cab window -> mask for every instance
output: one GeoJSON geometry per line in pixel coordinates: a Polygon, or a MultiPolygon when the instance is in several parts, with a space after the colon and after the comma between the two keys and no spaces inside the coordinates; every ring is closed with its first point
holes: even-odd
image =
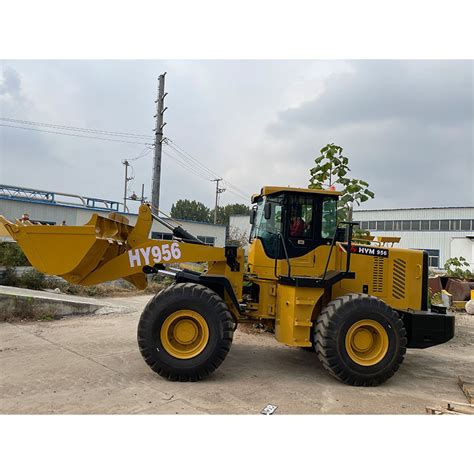
{"type": "Polygon", "coordinates": [[[324,239],[332,239],[335,233],[337,225],[337,201],[332,198],[324,198],[322,206],[322,214],[321,237],[324,239]]]}
{"type": "Polygon", "coordinates": [[[261,239],[266,255],[271,258],[276,258],[279,246],[280,235],[282,232],[282,222],[283,200],[282,196],[270,196],[272,197],[263,198],[258,201],[256,205],[256,211],[255,218],[251,233],[251,239],[257,238],[261,239]],[[270,207],[270,216],[267,220],[265,217],[265,203],[270,207]]]}
{"type": "Polygon", "coordinates": [[[314,227],[313,218],[314,201],[312,197],[298,196],[292,196],[289,200],[289,238],[308,239],[313,239],[313,225],[314,227]]]}

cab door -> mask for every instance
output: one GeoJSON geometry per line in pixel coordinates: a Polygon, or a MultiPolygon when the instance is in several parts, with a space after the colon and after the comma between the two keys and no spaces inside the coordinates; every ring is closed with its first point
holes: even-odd
{"type": "Polygon", "coordinates": [[[312,196],[308,194],[288,194],[286,200],[285,238],[288,256],[291,260],[292,267],[314,267],[314,250],[317,245],[316,233],[317,225],[317,200],[312,196]]]}

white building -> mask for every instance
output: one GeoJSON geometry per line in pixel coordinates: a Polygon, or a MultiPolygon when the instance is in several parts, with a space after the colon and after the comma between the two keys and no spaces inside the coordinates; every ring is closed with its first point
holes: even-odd
{"type": "MultiPolygon", "coordinates": [[[[94,213],[105,216],[112,212],[118,212],[128,218],[131,225],[136,222],[137,214],[120,212],[121,203],[114,201],[25,188],[4,185],[0,185],[0,214],[13,222],[24,214],[28,214],[31,221],[60,226],[64,221],[66,225],[84,225],[94,213]]],[[[178,219],[164,219],[172,224],[177,222],[186,230],[206,243],[221,247],[225,246],[226,236],[226,226],[178,219]]],[[[172,235],[170,230],[154,220],[150,237],[158,239],[171,239],[172,235]]],[[[5,238],[4,233],[0,229],[0,239],[5,238]]]]}
{"type": "Polygon", "coordinates": [[[463,256],[471,264],[471,271],[474,271],[474,207],[447,207],[445,208],[421,208],[399,209],[369,210],[353,210],[353,220],[360,223],[360,229],[369,230],[372,235],[395,236],[402,238],[398,246],[408,248],[428,250],[430,266],[442,269],[448,258],[463,256]]]}

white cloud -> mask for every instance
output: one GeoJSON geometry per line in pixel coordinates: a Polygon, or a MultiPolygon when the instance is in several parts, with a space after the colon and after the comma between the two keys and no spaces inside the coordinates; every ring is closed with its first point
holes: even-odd
{"type": "MultiPolygon", "coordinates": [[[[166,135],[248,195],[257,191],[265,184],[306,185],[313,160],[323,145],[333,141],[344,147],[355,175],[368,180],[377,195],[372,207],[459,205],[473,203],[473,83],[472,62],[444,61],[362,61],[356,62],[334,61],[9,61],[3,63],[0,90],[1,115],[29,120],[73,125],[82,127],[152,134],[157,75],[167,70],[166,135]]],[[[1,182],[121,200],[123,185],[123,159],[137,156],[144,146],[104,142],[0,127],[1,182]]],[[[165,155],[163,159],[161,201],[165,211],[179,198],[197,199],[213,206],[214,183],[205,181],[185,171],[165,155]]],[[[142,182],[150,195],[152,159],[150,155],[134,162],[136,180],[130,188],[139,194],[142,182]]],[[[223,203],[238,199],[230,192],[222,194],[223,203]]]]}

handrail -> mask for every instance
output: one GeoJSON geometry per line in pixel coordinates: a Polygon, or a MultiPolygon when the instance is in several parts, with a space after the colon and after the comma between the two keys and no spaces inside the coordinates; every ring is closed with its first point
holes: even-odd
{"type": "Polygon", "coordinates": [[[350,268],[351,246],[352,243],[353,227],[357,225],[358,227],[359,223],[357,222],[342,222],[342,224],[346,224],[348,227],[348,233],[347,250],[346,269],[346,273],[349,272],[350,268]]]}
{"type": "Polygon", "coordinates": [[[280,231],[278,234],[277,234],[279,238],[278,243],[278,247],[277,252],[275,256],[274,273],[275,277],[278,278],[277,271],[277,264],[280,248],[280,240],[283,245],[284,253],[285,253],[285,257],[288,267],[288,278],[291,278],[291,266],[290,261],[285,243],[282,235],[280,231]]]}
{"type": "Polygon", "coordinates": [[[335,245],[338,230],[337,226],[332,240],[330,250],[322,278],[323,281],[325,279],[330,260],[332,253],[332,251],[335,245]]]}

